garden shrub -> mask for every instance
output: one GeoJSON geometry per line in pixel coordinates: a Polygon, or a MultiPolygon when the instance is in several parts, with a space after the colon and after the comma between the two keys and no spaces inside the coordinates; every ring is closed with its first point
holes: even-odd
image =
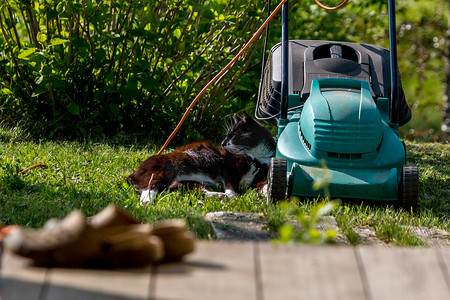
{"type": "MultiPolygon", "coordinates": [[[[132,133],[150,140],[161,140],[169,134],[195,96],[212,77],[231,60],[261,23],[261,16],[264,3],[258,4],[253,1],[192,0],[140,1],[108,0],[8,0],[0,4],[0,116],[3,123],[8,124],[22,123],[35,137],[65,138],[132,133]]],[[[210,88],[191,114],[178,137],[179,142],[204,136],[215,137],[223,125],[221,119],[232,112],[244,108],[257,86],[260,77],[254,70],[259,57],[258,50],[256,46],[248,50],[230,71],[214,86],[210,88]]]]}
{"type": "MultiPolygon", "coordinates": [[[[97,135],[133,134],[154,144],[162,142],[170,133],[187,107],[206,83],[224,67],[249,39],[266,17],[265,1],[183,0],[129,0],[1,0],[0,5],[0,122],[14,126],[19,124],[35,137],[73,138],[97,135]]],[[[397,14],[399,67],[407,100],[413,112],[412,121],[399,129],[401,138],[431,140],[440,140],[444,101],[448,102],[445,93],[446,59],[448,44],[445,33],[448,26],[448,1],[413,0],[397,2],[397,14]]],[[[290,5],[289,36],[293,39],[311,39],[342,40],[388,46],[387,2],[352,0],[345,8],[331,12],[319,8],[314,2],[291,0],[290,5]]],[[[254,109],[261,67],[261,37],[216,85],[210,88],[191,113],[173,142],[180,143],[199,138],[220,139],[224,117],[243,109],[251,113],[254,109]]],[[[279,13],[271,23],[269,47],[280,41],[280,18],[279,13]]],[[[329,5],[337,4],[341,1],[329,1],[329,5]]]]}

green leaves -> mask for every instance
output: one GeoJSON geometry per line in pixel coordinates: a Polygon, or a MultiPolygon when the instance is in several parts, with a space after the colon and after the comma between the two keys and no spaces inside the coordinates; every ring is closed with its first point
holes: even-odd
{"type": "MultiPolygon", "coordinates": [[[[259,18],[237,19],[244,9],[259,14],[264,4],[246,0],[243,4],[218,0],[182,1],[177,0],[140,2],[88,0],[84,1],[36,0],[32,8],[27,2],[7,0],[3,7],[12,10],[12,20],[7,12],[0,22],[4,30],[0,32],[0,40],[8,41],[8,45],[0,55],[0,62],[8,76],[0,76],[0,87],[13,92],[20,105],[5,105],[3,115],[8,115],[9,120],[22,121],[36,136],[73,137],[92,131],[94,127],[100,134],[113,134],[139,130],[149,138],[160,139],[171,131],[188,104],[204,86],[229,60],[247,40],[251,31],[259,25],[259,18]],[[246,30],[237,32],[230,28],[230,20],[246,30]],[[20,32],[18,41],[13,30],[20,32]]],[[[255,50],[242,58],[240,66],[230,71],[223,77],[221,82],[207,91],[204,104],[195,107],[185,125],[186,131],[180,133],[178,142],[188,140],[194,135],[216,136],[222,125],[210,119],[226,115],[229,111],[242,106],[236,100],[238,95],[250,99],[258,83],[257,77],[244,71],[255,64],[255,50]],[[225,111],[220,110],[231,99],[225,111]]],[[[2,93],[4,98],[9,93],[2,93]]]]}
{"type": "Polygon", "coordinates": [[[11,163],[7,162],[6,164],[2,166],[3,172],[2,171],[2,176],[0,178],[0,184],[5,185],[9,188],[15,190],[19,190],[25,187],[26,183],[24,182],[19,174],[21,170],[18,164],[14,163],[11,163]]]}
{"type": "Polygon", "coordinates": [[[327,227],[326,217],[339,207],[339,201],[325,201],[323,202],[316,202],[309,213],[299,209],[296,202],[288,203],[281,203],[281,208],[286,214],[289,221],[279,227],[278,231],[279,235],[278,239],[274,240],[275,243],[298,243],[321,244],[334,243],[337,236],[337,232],[329,227],[321,231],[318,230],[319,226],[323,227],[323,223],[327,227]]]}
{"type": "Polygon", "coordinates": [[[202,12],[202,18],[204,19],[203,22],[208,22],[208,20],[213,20],[215,18],[215,14],[214,13],[211,9],[207,8],[205,8],[202,12]]]}
{"type": "Polygon", "coordinates": [[[72,102],[67,106],[67,110],[72,114],[75,115],[79,115],[80,113],[80,109],[78,105],[76,103],[72,102]]]}
{"type": "MultiPolygon", "coordinates": [[[[0,88],[5,91],[0,94],[1,116],[3,121],[25,123],[35,136],[78,137],[81,132],[89,132],[95,123],[99,134],[135,133],[159,140],[170,134],[188,105],[202,89],[239,51],[266,17],[265,2],[210,0],[187,1],[175,0],[162,1],[36,0],[32,4],[28,1],[4,0],[1,7],[0,34],[0,88]],[[72,128],[84,128],[76,132],[72,128]]],[[[403,135],[434,139],[439,135],[442,108],[444,67],[443,57],[448,6],[447,1],[415,0],[411,2],[399,1],[398,12],[400,69],[408,102],[413,108],[413,121],[404,128],[403,135]]],[[[254,110],[259,81],[262,40],[257,40],[219,81],[207,90],[201,102],[195,106],[174,142],[184,143],[198,137],[215,138],[222,128],[221,120],[235,111],[254,110]]],[[[344,40],[376,44],[387,47],[387,28],[386,5],[378,1],[356,1],[335,12],[326,12],[313,3],[297,3],[291,5],[290,38],[344,40]]],[[[280,41],[280,23],[278,19],[271,22],[269,47],[280,41]]]]}
{"type": "Polygon", "coordinates": [[[28,60],[30,59],[30,56],[36,52],[36,48],[27,48],[29,49],[24,49],[20,50],[18,57],[19,59],[28,60]]]}
{"type": "Polygon", "coordinates": [[[39,43],[43,43],[47,41],[47,37],[45,33],[39,32],[37,35],[37,40],[39,43]]]}
{"type": "Polygon", "coordinates": [[[63,45],[68,43],[68,40],[63,39],[59,38],[53,38],[50,42],[50,46],[54,46],[63,45]]]}

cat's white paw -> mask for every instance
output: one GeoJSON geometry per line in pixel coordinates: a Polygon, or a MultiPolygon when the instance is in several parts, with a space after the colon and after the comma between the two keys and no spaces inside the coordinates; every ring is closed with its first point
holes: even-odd
{"type": "Polygon", "coordinates": [[[260,191],[267,199],[268,193],[268,184],[266,183],[260,190],[260,191]]]}
{"type": "Polygon", "coordinates": [[[154,203],[154,200],[156,196],[157,192],[156,190],[143,190],[141,191],[140,200],[140,205],[143,206],[144,206],[150,203],[154,203]]]}
{"type": "Polygon", "coordinates": [[[237,195],[234,191],[230,189],[226,189],[225,192],[215,192],[204,189],[203,188],[203,193],[204,193],[206,197],[211,197],[209,198],[216,197],[220,199],[229,198],[235,197],[237,195]]]}

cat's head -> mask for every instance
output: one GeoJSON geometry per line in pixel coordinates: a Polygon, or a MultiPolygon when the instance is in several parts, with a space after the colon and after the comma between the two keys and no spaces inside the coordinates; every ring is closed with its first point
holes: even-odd
{"type": "Polygon", "coordinates": [[[222,147],[235,154],[248,154],[253,156],[258,159],[268,159],[273,156],[274,156],[276,144],[272,135],[268,129],[244,112],[242,117],[240,117],[236,114],[233,115],[234,123],[228,130],[225,138],[222,142],[222,147]]]}

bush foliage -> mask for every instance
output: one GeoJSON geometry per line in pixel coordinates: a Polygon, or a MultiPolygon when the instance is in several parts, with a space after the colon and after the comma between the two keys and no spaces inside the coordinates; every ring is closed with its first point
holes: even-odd
{"type": "MultiPolygon", "coordinates": [[[[1,119],[8,124],[20,121],[35,134],[52,137],[75,137],[90,134],[115,134],[125,132],[144,133],[146,138],[160,139],[170,131],[193,98],[201,89],[235,54],[259,25],[261,9],[254,1],[217,1],[195,0],[185,1],[169,0],[165,1],[83,0],[9,0],[1,5],[0,23],[1,27],[0,42],[2,46],[0,58],[1,90],[1,119]]],[[[218,127],[210,126],[211,120],[220,116],[220,108],[225,105],[238,107],[237,95],[244,95],[254,87],[251,70],[256,50],[251,50],[238,62],[239,66],[230,71],[208,93],[192,114],[189,123],[203,134],[212,134],[218,127]]]]}
{"type": "MultiPolygon", "coordinates": [[[[20,122],[34,137],[73,138],[97,135],[133,134],[158,143],[168,136],[190,103],[198,93],[234,56],[248,40],[266,16],[265,1],[183,0],[158,1],[154,0],[0,0],[0,119],[5,124],[15,126],[20,122]]],[[[419,138],[434,140],[439,138],[444,92],[446,38],[448,2],[441,0],[397,0],[397,12],[399,64],[407,100],[413,111],[413,121],[402,129],[402,137],[419,138]]],[[[224,117],[240,110],[253,111],[257,92],[261,67],[262,36],[256,42],[217,84],[210,88],[191,113],[174,143],[180,143],[199,138],[219,139],[224,117]]],[[[377,44],[388,48],[387,2],[354,0],[341,10],[330,12],[320,9],[317,4],[291,0],[290,37],[294,39],[316,39],[341,40],[377,44]]],[[[280,40],[280,21],[279,16],[271,23],[269,47],[280,40]]],[[[331,6],[341,1],[331,0],[326,3],[331,6]]]]}

